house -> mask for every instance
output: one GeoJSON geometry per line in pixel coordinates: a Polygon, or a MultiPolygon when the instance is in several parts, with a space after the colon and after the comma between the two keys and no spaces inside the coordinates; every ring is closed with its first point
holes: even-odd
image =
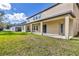
{"type": "Polygon", "coordinates": [[[20,32],[27,32],[25,31],[26,29],[24,25],[26,24],[25,20],[24,22],[17,24],[13,24],[15,25],[10,26],[9,30],[11,31],[20,32]]]}
{"type": "Polygon", "coordinates": [[[9,30],[10,31],[21,32],[22,32],[22,26],[18,25],[14,25],[16,26],[11,26],[9,30]]]}
{"type": "Polygon", "coordinates": [[[28,31],[36,34],[48,36],[56,38],[68,39],[72,38],[79,33],[79,4],[75,3],[58,3],[54,5],[36,14],[27,18],[27,22],[24,26],[26,31],[28,31]]]}

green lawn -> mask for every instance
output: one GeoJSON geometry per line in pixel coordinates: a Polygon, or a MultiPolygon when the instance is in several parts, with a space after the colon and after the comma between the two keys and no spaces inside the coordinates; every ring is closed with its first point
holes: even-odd
{"type": "MultiPolygon", "coordinates": [[[[0,35],[0,55],[16,56],[18,55],[27,56],[33,56],[31,55],[36,56],[47,56],[56,55],[54,56],[59,55],[79,55],[79,40],[65,40],[52,38],[38,35],[36,35],[29,33],[14,32],[14,34],[10,33],[7,34],[7,32],[4,33],[7,35],[1,34],[0,35]]],[[[1,33],[3,33],[2,31],[1,33]]]]}

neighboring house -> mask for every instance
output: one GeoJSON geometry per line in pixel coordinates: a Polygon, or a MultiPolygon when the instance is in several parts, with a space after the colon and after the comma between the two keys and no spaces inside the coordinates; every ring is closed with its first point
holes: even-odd
{"type": "Polygon", "coordinates": [[[10,26],[10,31],[21,32],[22,31],[22,27],[20,26],[12,26],[11,28],[10,26]]]}
{"type": "Polygon", "coordinates": [[[14,24],[14,25],[10,27],[10,31],[21,32],[26,32],[26,27],[24,26],[26,23],[27,22],[23,22],[19,24],[14,24]]]}
{"type": "Polygon", "coordinates": [[[27,31],[29,31],[33,33],[43,35],[52,37],[65,39],[69,39],[73,37],[78,34],[79,30],[79,9],[78,4],[74,3],[63,3],[61,4],[56,4],[38,13],[34,15],[27,18],[27,24],[23,26],[27,27],[24,29],[27,31]]]}

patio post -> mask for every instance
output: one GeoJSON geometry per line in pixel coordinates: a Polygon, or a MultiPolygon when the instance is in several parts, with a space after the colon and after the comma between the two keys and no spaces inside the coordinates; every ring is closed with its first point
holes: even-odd
{"type": "Polygon", "coordinates": [[[24,25],[24,32],[26,32],[26,25],[24,25]]]}
{"type": "Polygon", "coordinates": [[[65,16],[65,38],[68,39],[69,39],[69,15],[65,16]]]}
{"type": "Polygon", "coordinates": [[[43,22],[40,22],[40,32],[42,36],[43,34],[43,22]]]}
{"type": "Polygon", "coordinates": [[[32,34],[32,24],[30,24],[30,30],[32,34]]]}

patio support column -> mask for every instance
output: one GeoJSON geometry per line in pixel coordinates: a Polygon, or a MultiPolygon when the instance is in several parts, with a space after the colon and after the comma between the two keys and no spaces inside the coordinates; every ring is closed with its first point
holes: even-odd
{"type": "Polygon", "coordinates": [[[65,38],[68,39],[69,39],[69,16],[67,16],[69,15],[65,16],[65,38]]]}
{"type": "Polygon", "coordinates": [[[42,36],[43,34],[43,22],[40,22],[40,32],[42,36]]]}
{"type": "Polygon", "coordinates": [[[30,30],[32,34],[32,24],[30,24],[30,30]]]}
{"type": "Polygon", "coordinates": [[[24,32],[26,32],[26,25],[24,25],[24,32]]]}

